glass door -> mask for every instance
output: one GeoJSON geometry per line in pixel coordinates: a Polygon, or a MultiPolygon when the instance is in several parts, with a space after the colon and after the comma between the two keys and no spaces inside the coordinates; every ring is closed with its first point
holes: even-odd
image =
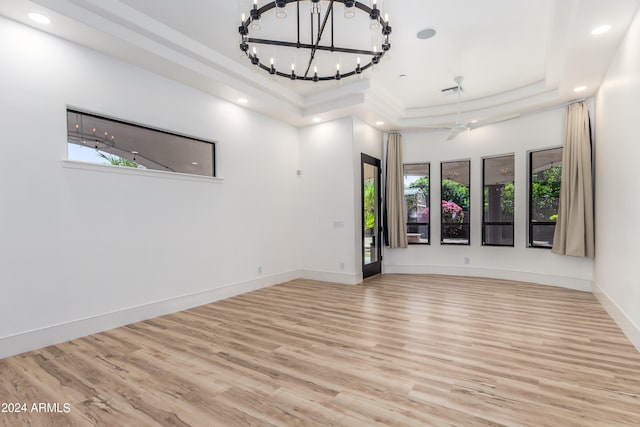
{"type": "Polygon", "coordinates": [[[362,161],[361,165],[362,175],[362,232],[363,276],[364,278],[381,273],[381,259],[380,218],[381,207],[380,186],[381,169],[380,168],[380,160],[376,159],[365,154],[361,154],[362,161]]]}

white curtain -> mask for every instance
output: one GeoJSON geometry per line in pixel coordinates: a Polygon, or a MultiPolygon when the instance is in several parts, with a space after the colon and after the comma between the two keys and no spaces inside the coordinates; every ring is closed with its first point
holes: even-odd
{"type": "Polygon", "coordinates": [[[552,250],[556,254],[593,258],[595,253],[594,238],[593,192],[592,179],[592,157],[590,125],[588,107],[583,103],[578,103],[567,106],[567,121],[563,154],[561,186],[559,207],[552,250]]]}
{"type": "Polygon", "coordinates": [[[404,248],[408,247],[406,228],[404,209],[404,184],[403,161],[401,134],[389,134],[387,152],[387,180],[386,184],[387,194],[386,204],[387,220],[388,246],[391,248],[404,248]]]}

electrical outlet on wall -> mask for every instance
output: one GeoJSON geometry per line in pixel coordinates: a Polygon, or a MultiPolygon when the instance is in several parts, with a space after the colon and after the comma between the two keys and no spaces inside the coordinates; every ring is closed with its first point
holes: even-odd
{"type": "Polygon", "coordinates": [[[257,274],[262,274],[262,266],[258,266],[257,269],[257,274]]]}
{"type": "Polygon", "coordinates": [[[345,269],[345,265],[344,262],[341,261],[340,264],[340,270],[344,270],[345,269]]]}
{"type": "Polygon", "coordinates": [[[470,257],[465,257],[464,259],[464,263],[468,265],[469,263],[470,265],[470,257]]]}

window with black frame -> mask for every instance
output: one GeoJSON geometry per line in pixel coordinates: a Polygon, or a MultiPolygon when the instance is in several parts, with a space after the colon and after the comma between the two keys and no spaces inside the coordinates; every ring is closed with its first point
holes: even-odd
{"type": "Polygon", "coordinates": [[[455,245],[470,245],[470,160],[464,160],[462,161],[441,162],[441,243],[455,245]]]}
{"type": "Polygon", "coordinates": [[[125,167],[129,168],[155,170],[211,177],[215,177],[215,143],[114,119],[75,110],[67,109],[68,142],[67,146],[68,160],[125,167]]]}
{"type": "Polygon", "coordinates": [[[430,244],[430,163],[422,163],[420,164],[404,164],[404,187],[405,207],[407,227],[407,236],[409,244],[430,244]]]}
{"type": "Polygon", "coordinates": [[[515,194],[514,177],[514,155],[501,156],[483,159],[483,211],[482,242],[483,246],[514,246],[514,198],[515,194]]]}
{"type": "Polygon", "coordinates": [[[563,148],[558,148],[529,152],[529,169],[530,173],[529,186],[529,247],[552,248],[553,240],[558,213],[562,168],[563,148]]]}

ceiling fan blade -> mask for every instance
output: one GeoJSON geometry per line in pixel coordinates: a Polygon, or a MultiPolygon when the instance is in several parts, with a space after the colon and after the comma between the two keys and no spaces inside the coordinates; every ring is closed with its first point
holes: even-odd
{"type": "Polygon", "coordinates": [[[467,127],[471,130],[481,127],[489,125],[495,124],[514,119],[519,118],[521,114],[513,114],[507,115],[499,116],[485,120],[474,123],[470,123],[467,127]]]}
{"type": "Polygon", "coordinates": [[[447,141],[451,141],[452,140],[459,134],[465,130],[467,129],[466,128],[454,127],[450,129],[450,132],[447,138],[447,141]]]}

